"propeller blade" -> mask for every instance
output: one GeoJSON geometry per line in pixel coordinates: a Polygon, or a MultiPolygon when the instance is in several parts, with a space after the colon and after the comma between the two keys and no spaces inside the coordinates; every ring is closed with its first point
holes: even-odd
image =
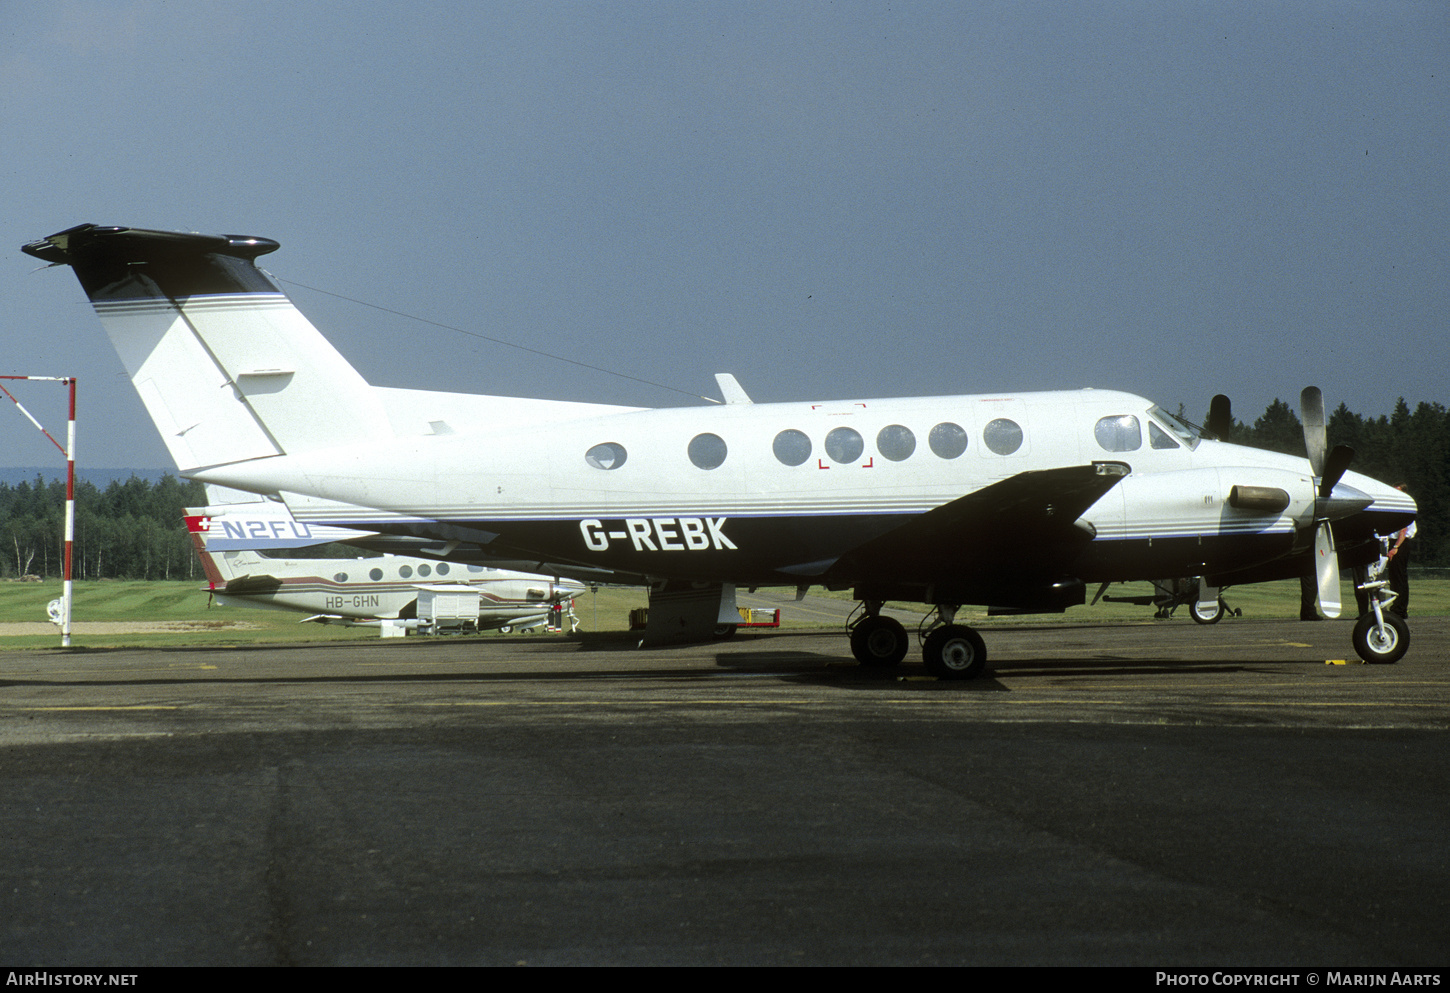
{"type": "Polygon", "coordinates": [[[1319,612],[1324,618],[1334,619],[1340,616],[1342,606],[1340,600],[1340,572],[1331,526],[1326,522],[1316,528],[1314,552],[1318,594],[1317,598],[1319,612]]]}
{"type": "Polygon", "coordinates": [[[1318,387],[1309,386],[1301,392],[1301,417],[1307,455],[1315,477],[1323,477],[1327,446],[1327,432],[1322,393],[1318,387]]]}
{"type": "Polygon", "coordinates": [[[1212,398],[1205,426],[1215,439],[1222,441],[1228,441],[1232,428],[1231,406],[1229,397],[1223,394],[1218,394],[1212,398]]]}
{"type": "Polygon", "coordinates": [[[1320,486],[1318,496],[1319,500],[1328,500],[1335,486],[1347,470],[1353,459],[1355,453],[1351,447],[1344,445],[1337,445],[1330,452],[1325,462],[1322,480],[1320,486]]]}

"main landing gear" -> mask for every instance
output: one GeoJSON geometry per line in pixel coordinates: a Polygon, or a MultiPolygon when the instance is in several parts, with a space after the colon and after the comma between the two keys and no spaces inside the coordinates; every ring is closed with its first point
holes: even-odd
{"type": "MultiPolygon", "coordinates": [[[[971,679],[980,676],[986,669],[987,656],[984,642],[978,633],[970,627],[953,623],[957,605],[938,605],[923,623],[925,630],[920,632],[924,662],[928,672],[942,679],[971,679]]],[[[908,634],[901,623],[880,613],[882,601],[863,601],[864,615],[849,626],[852,653],[862,665],[873,667],[892,667],[898,665],[906,655],[909,645],[908,634]]]]}

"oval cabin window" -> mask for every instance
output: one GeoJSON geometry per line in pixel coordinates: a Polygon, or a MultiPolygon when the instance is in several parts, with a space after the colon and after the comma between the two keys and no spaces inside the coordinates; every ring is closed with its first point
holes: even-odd
{"type": "Polygon", "coordinates": [[[728,451],[726,443],[717,435],[710,433],[703,433],[694,437],[690,442],[687,450],[690,461],[700,469],[711,470],[719,467],[725,461],[728,451]]]}
{"type": "Polygon", "coordinates": [[[787,466],[799,466],[810,458],[813,446],[809,437],[801,431],[793,429],[787,429],[778,433],[773,442],[773,452],[778,461],[787,466]]]}
{"type": "Polygon", "coordinates": [[[1023,444],[1023,433],[1021,427],[1014,421],[1004,418],[998,418],[988,423],[984,431],[983,439],[988,449],[999,455],[1009,455],[1015,453],[1023,444]]]}
{"type": "Polygon", "coordinates": [[[916,439],[910,429],[902,425],[888,425],[879,432],[876,439],[877,449],[887,460],[898,462],[903,461],[913,455],[916,445],[916,439]]]}
{"type": "Polygon", "coordinates": [[[609,442],[596,445],[589,449],[585,454],[586,463],[592,467],[604,470],[611,470],[619,468],[625,463],[627,456],[625,448],[617,443],[609,442]]]}
{"type": "Polygon", "coordinates": [[[960,425],[950,422],[942,422],[933,427],[929,435],[928,443],[932,452],[941,458],[950,460],[958,457],[966,450],[968,443],[968,434],[960,425]]]}

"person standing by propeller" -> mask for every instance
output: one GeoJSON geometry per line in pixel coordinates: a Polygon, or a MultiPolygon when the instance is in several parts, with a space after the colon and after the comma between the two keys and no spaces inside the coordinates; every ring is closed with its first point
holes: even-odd
{"type": "MultiPolygon", "coordinates": [[[[1406,527],[1397,532],[1391,540],[1388,555],[1388,579],[1391,591],[1395,593],[1396,597],[1389,609],[1403,617],[1408,617],[1409,588],[1408,583],[1408,563],[1410,550],[1406,543],[1417,535],[1417,523],[1412,521],[1406,527]]],[[[1398,490],[1407,492],[1407,483],[1395,486],[1398,490]]]]}

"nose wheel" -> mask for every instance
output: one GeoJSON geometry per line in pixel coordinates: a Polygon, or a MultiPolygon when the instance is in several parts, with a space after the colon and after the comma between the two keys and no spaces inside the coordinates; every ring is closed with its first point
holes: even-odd
{"type": "Polygon", "coordinates": [[[1363,583],[1359,589],[1370,594],[1370,609],[1357,620],[1352,635],[1353,646],[1360,659],[1371,664],[1393,664],[1406,654],[1410,643],[1410,632],[1408,623],[1404,618],[1388,609],[1396,597],[1387,588],[1387,580],[1363,583]]]}
{"type": "Polygon", "coordinates": [[[1362,616],[1356,624],[1353,634],[1353,642],[1356,652],[1364,662],[1386,664],[1397,662],[1406,653],[1409,643],[1409,631],[1407,623],[1397,615],[1387,613],[1379,624],[1372,613],[1362,616]]]}

